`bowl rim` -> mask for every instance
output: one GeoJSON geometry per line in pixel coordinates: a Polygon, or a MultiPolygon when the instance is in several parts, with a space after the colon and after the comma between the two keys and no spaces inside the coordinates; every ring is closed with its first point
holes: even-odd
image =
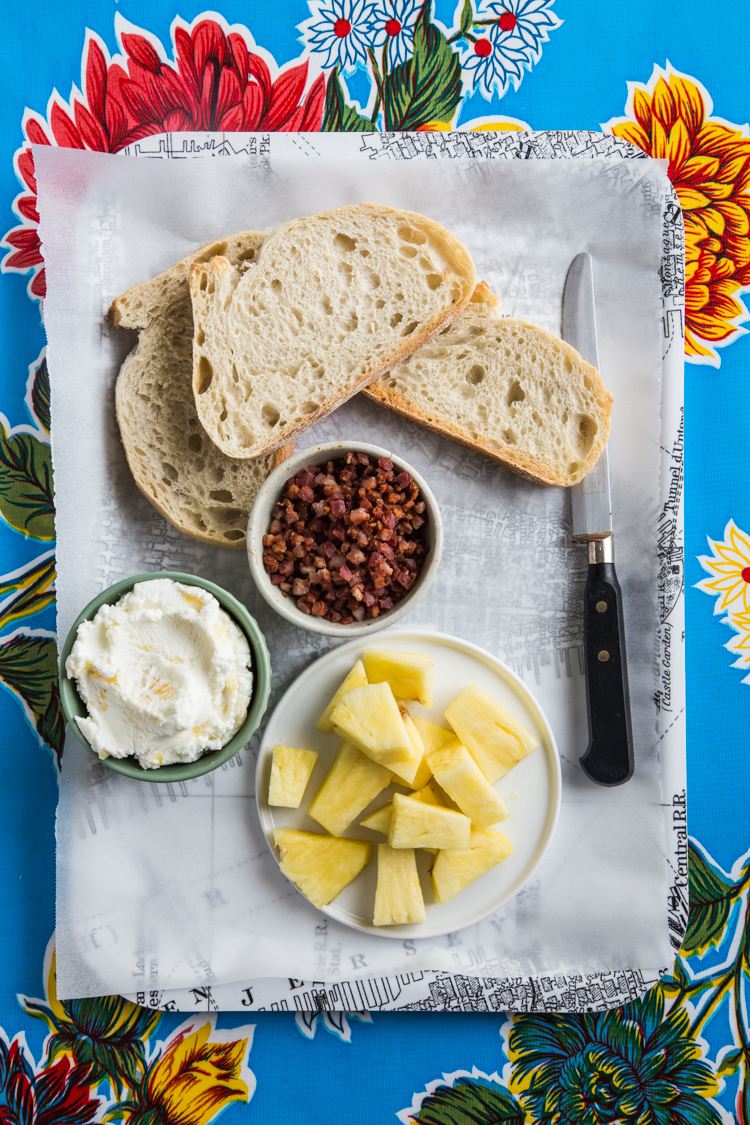
{"type": "Polygon", "coordinates": [[[255,498],[249,515],[246,538],[248,562],[255,585],[263,598],[279,616],[299,627],[315,633],[340,639],[346,639],[365,636],[394,625],[405,617],[426,594],[437,573],[443,552],[444,534],[442,519],[436,498],[422,475],[399,454],[365,441],[340,439],[332,442],[320,443],[295,452],[275,469],[262,484],[255,498]],[[339,452],[364,452],[376,457],[388,457],[410,474],[418,485],[428,507],[433,533],[433,540],[421,573],[413,589],[391,609],[374,619],[346,625],[303,614],[290,599],[277,595],[262,565],[262,537],[266,532],[266,526],[260,527],[260,503],[278,486],[297,470],[290,467],[302,465],[311,457],[325,459],[324,454],[339,452]]]}
{"type": "Polygon", "coordinates": [[[61,706],[67,723],[83,747],[105,766],[129,778],[154,783],[180,782],[204,775],[220,767],[244,747],[258,727],[266,711],[271,685],[271,662],[265,639],[256,621],[242,603],[230,593],[209,580],[183,572],[167,571],[152,571],[120,580],[99,593],[81,611],[68,632],[60,651],[58,670],[61,706]],[[245,719],[236,734],[220,749],[206,752],[194,762],[172,764],[145,770],[132,756],[122,759],[111,757],[101,759],[80,730],[75,718],[88,712],[78,692],[75,680],[67,675],[65,664],[76,639],[79,626],[85,621],[92,619],[101,606],[114,603],[140,582],[166,578],[188,585],[196,585],[212,593],[246,636],[253,656],[253,690],[245,719]]]}

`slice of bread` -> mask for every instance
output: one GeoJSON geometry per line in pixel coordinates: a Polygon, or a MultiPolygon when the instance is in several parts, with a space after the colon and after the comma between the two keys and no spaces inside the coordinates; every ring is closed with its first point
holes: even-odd
{"type": "Polygon", "coordinates": [[[567,487],[581,480],[598,459],[609,434],[612,402],[598,372],[571,347],[541,327],[521,320],[500,317],[483,282],[468,307],[436,338],[382,378],[370,384],[364,392],[377,402],[502,464],[534,482],[567,487]]]}
{"type": "Polygon", "coordinates": [[[243,549],[249,511],[258,489],[274,466],[293,450],[293,443],[273,456],[255,460],[238,460],[227,457],[211,442],[198,421],[192,390],[192,310],[189,288],[189,272],[192,265],[223,253],[239,272],[250,267],[266,236],[261,233],[245,232],[202,247],[155,278],[135,286],[114,301],[110,314],[114,325],[139,330],[139,342],[123,363],[116,385],[117,417],[128,463],[138,487],[157,510],[179,530],[201,542],[243,549]]]}
{"type": "Polygon", "coordinates": [[[241,276],[224,254],[191,268],[191,291],[195,324],[193,386],[199,419],[210,436],[229,457],[254,457],[269,452],[310,427],[363,387],[417,349],[468,304],[476,282],[474,266],[465,248],[441,226],[422,215],[364,203],[288,222],[266,239],[253,269],[241,276]]]}

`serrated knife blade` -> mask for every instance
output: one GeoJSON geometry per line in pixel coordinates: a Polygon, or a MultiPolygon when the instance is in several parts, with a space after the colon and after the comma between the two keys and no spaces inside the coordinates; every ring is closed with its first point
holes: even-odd
{"type": "MultiPolygon", "coordinates": [[[[592,257],[587,253],[580,253],[571,263],[565,283],[562,313],[563,337],[586,361],[599,370],[599,359],[596,322],[592,257]]],[[[573,537],[578,542],[612,535],[612,526],[608,455],[606,445],[595,465],[580,482],[572,487],[573,537]]]]}
{"type": "MultiPolygon", "coordinates": [[[[589,738],[588,748],[579,762],[590,780],[606,786],[621,785],[632,776],[634,763],[621,588],[615,573],[608,458],[606,445],[596,464],[582,480],[572,488],[573,540],[587,544],[589,568],[584,597],[584,641],[589,738]]],[[[568,271],[564,288],[562,314],[563,338],[591,365],[599,369],[593,266],[591,254],[581,253],[575,257],[568,271]]]]}

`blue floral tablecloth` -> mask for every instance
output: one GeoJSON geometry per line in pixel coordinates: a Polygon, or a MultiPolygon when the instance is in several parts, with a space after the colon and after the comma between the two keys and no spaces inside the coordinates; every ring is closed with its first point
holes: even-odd
{"type": "MultiPolygon", "coordinates": [[[[33,1125],[122,1119],[144,1125],[207,1125],[224,1109],[260,1122],[410,1121],[437,1123],[710,1123],[750,1121],[750,923],[747,900],[750,877],[750,501],[743,467],[750,409],[744,294],[750,287],[750,136],[742,8],[715,0],[622,4],[558,0],[224,0],[217,12],[174,0],[29,0],[4,6],[1,182],[6,211],[0,302],[0,551],[1,816],[0,1122],[33,1125]],[[676,963],[646,996],[619,1009],[575,1015],[554,1015],[530,989],[526,1013],[505,1018],[456,977],[438,1012],[347,1014],[312,1010],[211,1014],[209,996],[197,994],[195,1016],[137,1007],[118,998],[60,1003],[54,991],[54,817],[63,726],[55,685],[54,507],[49,446],[49,386],[40,313],[44,290],[31,142],[115,152],[143,138],[174,131],[448,130],[602,130],[665,160],[684,213],[686,235],[684,488],[687,657],[690,914],[686,932],[675,932],[676,963]]],[[[682,448],[676,450],[675,504],[683,487],[682,448]]],[[[687,895],[687,864],[674,893],[687,895]]]]}

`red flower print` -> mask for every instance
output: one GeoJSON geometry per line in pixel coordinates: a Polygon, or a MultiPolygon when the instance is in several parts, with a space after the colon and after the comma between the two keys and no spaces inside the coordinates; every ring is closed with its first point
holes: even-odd
{"type": "Polygon", "coordinates": [[[217,19],[199,17],[190,26],[177,19],[173,25],[173,60],[168,60],[160,41],[118,17],[115,22],[122,53],[111,60],[101,39],[88,31],[83,54],[81,92],[74,87],[69,105],[54,94],[47,121],[27,109],[22,125],[28,142],[16,153],[15,172],[27,189],[15,199],[14,208],[22,222],[6,234],[3,241],[12,251],[2,263],[2,272],[35,270],[28,286],[31,298],[44,297],[45,283],[41,247],[37,231],[36,184],[30,144],[44,144],[115,153],[139,139],[168,131],[320,131],[325,103],[325,81],[321,74],[308,86],[309,61],[293,64],[272,76],[273,59],[260,53],[245,28],[228,30],[217,19]]]}

